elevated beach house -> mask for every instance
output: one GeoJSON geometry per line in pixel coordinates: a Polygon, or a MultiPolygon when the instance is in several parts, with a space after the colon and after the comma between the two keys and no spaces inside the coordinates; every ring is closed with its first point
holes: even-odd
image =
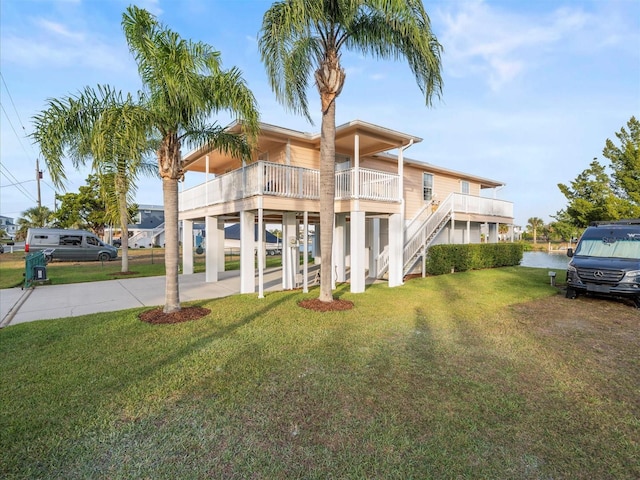
{"type": "MultiPolygon", "coordinates": [[[[357,120],[336,127],[334,252],[332,268],[334,283],[349,280],[351,292],[364,292],[367,278],[386,278],[390,286],[402,285],[405,275],[420,267],[430,245],[441,243],[461,243],[498,242],[499,224],[513,225],[513,203],[493,198],[503,183],[405,158],[407,148],[423,139],[357,120]]],[[[281,224],[283,243],[283,290],[308,285],[310,277],[306,260],[300,265],[298,253],[301,245],[309,245],[308,238],[310,228],[319,239],[319,190],[320,134],[302,132],[262,123],[254,161],[243,163],[217,150],[195,150],[185,156],[186,171],[202,173],[202,184],[181,191],[179,201],[179,217],[183,225],[183,273],[193,273],[193,224],[204,222],[206,234],[206,282],[215,282],[224,267],[224,225],[239,223],[241,231],[241,293],[259,292],[262,297],[265,244],[264,238],[255,239],[255,224],[262,233],[266,224],[281,224]]],[[[313,242],[311,254],[319,258],[319,242],[313,242]]],[[[227,129],[238,132],[241,126],[234,124],[227,129]]]]}

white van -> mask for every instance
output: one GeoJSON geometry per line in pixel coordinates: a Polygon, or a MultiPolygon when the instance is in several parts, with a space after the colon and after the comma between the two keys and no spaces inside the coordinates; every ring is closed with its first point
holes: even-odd
{"type": "Polygon", "coordinates": [[[93,260],[106,261],[117,258],[117,248],[104,243],[93,233],[83,230],[78,230],[47,228],[29,228],[25,242],[25,253],[47,250],[48,260],[79,261],[89,261],[93,260]]]}

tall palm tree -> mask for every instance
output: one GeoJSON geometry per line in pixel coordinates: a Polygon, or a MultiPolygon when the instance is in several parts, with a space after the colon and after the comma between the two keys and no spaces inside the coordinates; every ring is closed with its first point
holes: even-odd
{"type": "Polygon", "coordinates": [[[26,238],[27,230],[30,228],[46,227],[51,226],[55,218],[55,213],[45,206],[35,206],[22,212],[22,216],[17,219],[16,223],[19,227],[16,233],[16,240],[23,240],[26,238]]]}
{"type": "MultiPolygon", "coordinates": [[[[69,111],[69,116],[62,116],[57,129],[36,128],[34,136],[40,143],[45,156],[51,160],[62,159],[64,146],[68,147],[75,165],[86,159],[87,152],[91,152],[96,161],[94,168],[105,176],[113,175],[113,182],[109,184],[120,198],[132,185],[122,173],[128,168],[124,162],[129,158],[141,159],[147,148],[155,143],[157,165],[162,182],[165,216],[165,262],[166,280],[164,313],[170,313],[180,310],[178,275],[179,259],[178,202],[178,182],[184,175],[181,153],[182,141],[198,147],[206,145],[236,156],[250,157],[258,129],[258,113],[255,98],[244,82],[238,69],[223,70],[219,53],[207,44],[185,40],[162,24],[145,10],[130,5],[123,15],[122,25],[128,46],[137,63],[143,86],[136,98],[120,96],[108,87],[98,87],[98,94],[87,88],[81,95],[50,104],[49,110],[55,118],[59,110],[69,111]],[[226,132],[223,127],[208,123],[210,116],[222,110],[229,110],[243,123],[244,133],[239,135],[226,132]],[[63,137],[58,140],[52,134],[56,131],[63,137]]],[[[52,161],[52,177],[61,181],[65,179],[61,161],[52,161]]],[[[43,119],[35,119],[38,126],[48,124],[45,114],[43,119]]]]}
{"type": "Polygon", "coordinates": [[[544,221],[538,217],[532,217],[528,219],[528,221],[527,228],[532,232],[533,236],[534,244],[537,244],[537,234],[538,230],[544,227],[544,221]]]}
{"type": "MultiPolygon", "coordinates": [[[[153,145],[147,137],[147,128],[131,122],[131,118],[141,107],[131,95],[124,95],[108,86],[99,86],[95,89],[87,87],[77,95],[49,100],[47,108],[35,116],[33,137],[39,144],[53,181],[59,187],[64,187],[66,177],[63,160],[65,153],[71,158],[72,165],[76,168],[91,161],[92,170],[96,173],[106,208],[107,219],[113,224],[119,223],[124,239],[128,238],[129,207],[133,202],[137,178],[142,174],[151,175],[156,173],[153,163],[146,161],[145,156],[153,145]]],[[[122,246],[122,273],[129,270],[127,241],[122,246]]]]}
{"type": "Polygon", "coordinates": [[[219,53],[207,44],[185,40],[162,24],[147,11],[130,5],[123,15],[122,25],[129,48],[137,63],[144,90],[141,94],[143,109],[135,120],[149,127],[149,135],[157,135],[161,141],[156,151],[157,161],[162,182],[165,216],[165,260],[166,280],[164,313],[170,313],[180,310],[178,275],[179,252],[178,209],[178,182],[184,175],[181,153],[182,142],[188,142],[196,146],[208,145],[233,155],[250,158],[252,147],[257,137],[259,120],[256,101],[237,68],[223,70],[219,53]],[[229,111],[242,122],[246,136],[230,134],[216,124],[208,124],[210,117],[221,111],[229,111]]]}
{"type": "Polygon", "coordinates": [[[442,86],[440,57],[441,47],[431,29],[429,20],[421,0],[283,0],[274,3],[264,15],[259,37],[259,49],[273,90],[281,103],[310,120],[306,93],[311,72],[320,95],[322,117],[320,155],[320,209],[321,283],[319,299],[325,302],[332,302],[331,277],[335,183],[335,101],[344,86],[345,72],[341,65],[341,52],[347,48],[382,59],[406,59],[429,106],[434,94],[440,95],[442,86]]]}

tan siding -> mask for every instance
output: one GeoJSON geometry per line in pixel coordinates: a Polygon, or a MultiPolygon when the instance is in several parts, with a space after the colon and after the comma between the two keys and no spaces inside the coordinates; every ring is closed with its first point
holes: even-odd
{"type": "Polygon", "coordinates": [[[360,166],[364,168],[375,170],[383,171],[384,172],[398,174],[398,167],[397,163],[393,163],[379,159],[369,157],[365,157],[360,159],[360,166]]]}
{"type": "MultiPolygon", "coordinates": [[[[434,176],[433,183],[433,190],[436,201],[443,201],[452,192],[461,193],[461,177],[446,175],[431,172],[426,168],[421,168],[411,165],[406,165],[404,171],[404,175],[405,217],[408,221],[421,209],[424,204],[422,188],[423,172],[430,173],[434,176]]],[[[480,196],[480,183],[470,181],[469,184],[470,195],[480,196]]]]}
{"type": "Polygon", "coordinates": [[[308,147],[300,145],[291,144],[291,165],[301,167],[315,169],[319,169],[320,164],[319,151],[317,151],[308,147]]]}

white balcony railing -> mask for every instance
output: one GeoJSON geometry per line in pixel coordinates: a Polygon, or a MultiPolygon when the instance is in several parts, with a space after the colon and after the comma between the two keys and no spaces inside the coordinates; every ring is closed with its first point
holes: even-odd
{"type": "MultiPolygon", "coordinates": [[[[258,195],[270,195],[290,198],[319,199],[320,181],[318,170],[260,161],[234,171],[219,176],[205,183],[183,191],[180,195],[180,210],[185,211],[258,195]]],[[[359,185],[354,185],[355,169],[343,170],[336,173],[335,200],[358,198],[382,201],[399,201],[399,175],[360,168],[359,173],[359,185]]]]}

